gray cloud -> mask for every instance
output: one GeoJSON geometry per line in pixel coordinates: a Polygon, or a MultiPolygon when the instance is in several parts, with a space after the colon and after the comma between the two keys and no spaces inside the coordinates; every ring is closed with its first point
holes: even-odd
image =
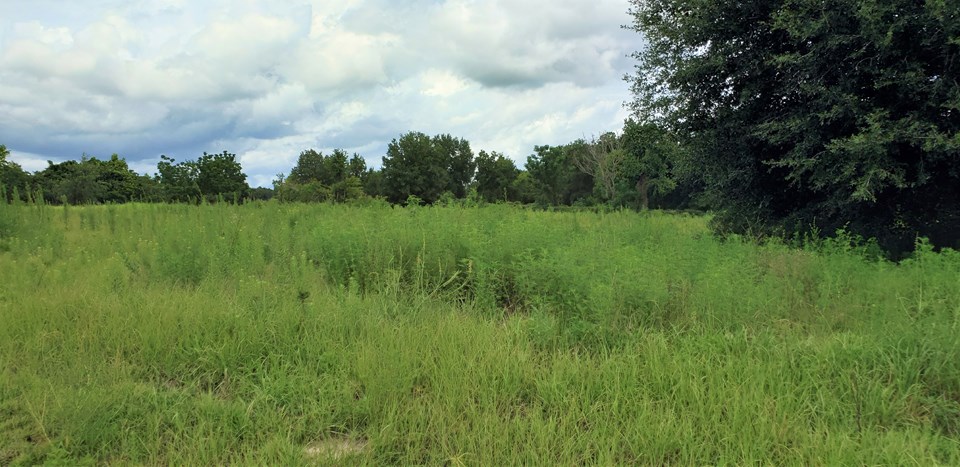
{"type": "Polygon", "coordinates": [[[619,104],[630,97],[620,77],[633,67],[626,55],[640,46],[639,37],[618,27],[629,20],[620,0],[527,0],[420,0],[401,3],[379,0],[270,2],[266,0],[193,2],[178,0],[131,2],[116,0],[10,0],[0,3],[0,143],[10,147],[13,159],[35,168],[41,160],[121,153],[134,167],[148,171],[160,153],[193,159],[205,151],[236,151],[253,183],[267,184],[276,173],[289,170],[301,149],[342,147],[362,153],[372,165],[378,165],[388,141],[404,132],[449,133],[469,139],[475,148],[502,151],[522,162],[536,144],[559,144],[582,136],[617,128],[626,114],[619,104]]]}

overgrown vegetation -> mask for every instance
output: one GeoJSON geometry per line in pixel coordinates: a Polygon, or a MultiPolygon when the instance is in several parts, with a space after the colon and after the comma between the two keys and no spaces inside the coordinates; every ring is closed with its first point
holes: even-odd
{"type": "Polygon", "coordinates": [[[796,249],[773,241],[761,246],[731,236],[722,241],[708,234],[707,218],[649,212],[544,212],[508,206],[396,208],[370,201],[366,206],[319,204],[37,206],[0,205],[0,464],[64,463],[201,464],[285,464],[312,463],[513,465],[518,464],[960,464],[960,254],[949,249],[937,254],[923,241],[914,256],[898,264],[883,261],[849,234],[796,249]]]}
{"type": "Polygon", "coordinates": [[[960,17],[947,1],[768,1],[632,0],[633,29],[647,36],[633,84],[635,114],[620,131],[558,145],[536,145],[522,168],[502,153],[472,150],[466,138],[409,132],[390,142],[381,169],[369,168],[362,155],[304,149],[288,176],[279,174],[272,188],[250,188],[237,156],[226,151],[180,162],[162,155],[155,176],[136,174],[120,155],[54,163],[30,175],[0,149],[0,464],[271,465],[349,463],[376,465],[621,465],[785,464],[816,465],[960,465],[960,252],[960,115],[960,17]],[[709,217],[651,212],[649,208],[713,208],[709,217]]]}

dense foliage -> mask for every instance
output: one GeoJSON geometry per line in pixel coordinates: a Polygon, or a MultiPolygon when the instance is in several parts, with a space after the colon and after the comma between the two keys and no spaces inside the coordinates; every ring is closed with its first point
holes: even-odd
{"type": "Polygon", "coordinates": [[[649,45],[635,56],[640,60],[633,80],[636,114],[675,132],[685,144],[684,170],[702,183],[713,204],[723,209],[717,224],[726,231],[787,232],[812,229],[830,233],[841,226],[865,236],[875,236],[890,250],[910,248],[917,235],[929,236],[937,245],[958,245],[960,228],[960,81],[960,14],[954,2],[939,0],[760,0],[734,1],[674,0],[632,0],[633,28],[643,34],[649,45]]]}
{"type": "Polygon", "coordinates": [[[5,145],[0,145],[0,202],[8,202],[15,199],[18,200],[25,199],[29,191],[30,175],[22,169],[20,165],[12,161],[8,160],[9,155],[9,151],[5,145]],[[23,193],[23,198],[20,197],[23,193]]]}
{"type": "Polygon", "coordinates": [[[173,159],[163,155],[158,166],[158,175],[156,180],[159,184],[163,199],[170,201],[190,202],[209,201],[224,199],[237,202],[244,197],[248,188],[245,175],[235,154],[224,151],[219,154],[204,154],[195,161],[185,161],[178,163],[173,159]]]}
{"type": "Polygon", "coordinates": [[[79,161],[70,160],[59,163],[48,162],[48,167],[36,174],[33,181],[48,203],[65,202],[76,204],[84,204],[100,202],[108,202],[119,203],[146,199],[156,195],[157,188],[151,180],[130,170],[125,160],[115,154],[108,160],[102,161],[94,157],[84,157],[79,161]]]}
{"type": "Polygon", "coordinates": [[[179,162],[163,154],[153,178],[131,172],[124,159],[115,154],[107,162],[85,156],[79,161],[51,162],[47,168],[31,176],[4,156],[0,171],[0,184],[8,200],[15,197],[22,201],[42,197],[47,203],[96,204],[136,201],[204,202],[278,199],[282,202],[346,202],[380,197],[394,203],[445,203],[467,199],[492,203],[507,202],[553,206],[590,206],[680,208],[689,207],[696,194],[689,190],[673,190],[676,185],[673,157],[680,151],[675,139],[658,127],[627,121],[621,134],[609,133],[589,142],[581,140],[558,146],[537,146],[522,169],[502,153],[481,151],[475,157],[468,140],[444,134],[431,137],[419,132],[408,132],[390,143],[381,168],[368,168],[364,157],[335,148],[329,155],[311,148],[301,152],[289,175],[279,174],[270,188],[249,188],[237,155],[224,151],[219,154],[204,154],[199,159],[179,162]],[[593,163],[604,163],[602,177],[597,177],[593,163]]]}
{"type": "Polygon", "coordinates": [[[520,195],[515,182],[521,173],[512,160],[497,152],[488,153],[484,151],[479,151],[476,160],[477,173],[476,178],[476,188],[479,195],[487,202],[506,201],[518,200],[520,195]]]}
{"type": "Polygon", "coordinates": [[[586,150],[585,145],[581,140],[564,146],[535,146],[535,154],[529,157],[526,167],[537,188],[539,203],[550,205],[570,205],[579,200],[590,199],[594,189],[594,181],[592,176],[579,170],[574,162],[575,152],[586,150]]]}
{"type": "Polygon", "coordinates": [[[417,197],[428,203],[436,202],[444,192],[449,192],[460,198],[465,196],[467,187],[473,179],[476,167],[473,153],[467,140],[453,137],[449,135],[438,135],[432,138],[420,132],[409,132],[391,142],[383,159],[383,171],[385,195],[391,202],[402,202],[412,195],[417,197]]]}
{"type": "Polygon", "coordinates": [[[296,165],[286,178],[281,177],[274,182],[274,188],[280,200],[288,202],[317,202],[328,201],[343,202],[364,196],[362,179],[366,174],[366,164],[363,158],[356,154],[349,158],[344,150],[337,149],[327,156],[313,149],[302,151],[296,165]]]}

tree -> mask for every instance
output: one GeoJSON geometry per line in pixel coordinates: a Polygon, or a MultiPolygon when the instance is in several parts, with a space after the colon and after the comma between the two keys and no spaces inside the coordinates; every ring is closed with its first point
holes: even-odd
{"type": "Polygon", "coordinates": [[[517,194],[513,185],[520,173],[512,160],[497,152],[487,153],[481,150],[476,157],[476,186],[478,194],[487,202],[506,201],[517,201],[517,194]]]}
{"type": "Polygon", "coordinates": [[[176,202],[199,202],[202,197],[198,182],[199,170],[198,165],[192,161],[186,161],[176,164],[176,160],[165,155],[161,155],[161,160],[158,164],[158,175],[156,179],[160,186],[165,200],[176,202]]]}
{"type": "Polygon", "coordinates": [[[529,204],[537,202],[538,190],[535,182],[528,171],[521,170],[516,178],[511,185],[511,190],[514,194],[516,202],[517,201],[524,204],[529,204]]]}
{"type": "Polygon", "coordinates": [[[346,178],[334,184],[330,187],[332,199],[336,202],[340,203],[363,197],[364,193],[362,181],[358,178],[353,176],[347,176],[346,178]]]}
{"type": "Polygon", "coordinates": [[[299,183],[308,183],[312,181],[318,181],[324,178],[326,169],[325,164],[325,158],[322,153],[312,149],[308,149],[300,153],[297,163],[293,169],[291,169],[290,174],[284,181],[299,183]]]}
{"type": "Polygon", "coordinates": [[[571,159],[575,166],[583,172],[592,176],[599,189],[604,200],[610,200],[615,196],[617,183],[621,173],[621,169],[626,155],[619,137],[611,132],[602,134],[599,138],[595,138],[586,144],[577,146],[575,151],[571,152],[571,159]]]}
{"type": "MultiPolygon", "coordinates": [[[[326,156],[321,152],[313,149],[309,149],[301,152],[296,165],[291,171],[286,181],[299,184],[318,182],[324,185],[329,186],[342,181],[356,169],[349,164],[358,164],[355,160],[349,162],[346,152],[341,149],[335,149],[330,155],[326,156]]],[[[353,158],[363,162],[362,158],[355,154],[353,158]]]]}
{"type": "Polygon", "coordinates": [[[381,170],[377,170],[370,168],[365,172],[361,178],[364,193],[368,196],[373,197],[386,197],[386,191],[383,173],[381,170]]]}
{"type": "Polygon", "coordinates": [[[198,202],[202,199],[215,200],[219,197],[238,200],[244,196],[248,187],[245,176],[235,154],[224,151],[219,154],[209,154],[205,152],[197,161],[185,161],[177,164],[175,159],[162,155],[158,168],[157,180],[167,201],[198,202]]]}
{"type": "Polygon", "coordinates": [[[332,189],[317,181],[311,182],[303,183],[283,182],[275,186],[275,191],[279,199],[283,202],[323,202],[331,200],[332,196],[332,189]]]}
{"type": "Polygon", "coordinates": [[[354,154],[350,159],[348,163],[348,175],[354,177],[358,179],[362,179],[367,169],[365,159],[358,154],[354,153],[354,154]]]}
{"type": "Polygon", "coordinates": [[[209,154],[205,153],[196,161],[197,175],[197,185],[201,194],[211,200],[221,197],[229,197],[238,199],[244,195],[247,189],[246,176],[242,171],[241,164],[236,159],[236,155],[223,150],[221,154],[209,154]]]}
{"type": "Polygon", "coordinates": [[[143,174],[137,174],[134,183],[134,194],[130,201],[158,202],[165,200],[163,189],[156,178],[143,174]]]}
{"type": "Polygon", "coordinates": [[[408,132],[398,139],[394,139],[388,147],[388,154],[384,157],[382,173],[384,193],[390,201],[396,203],[405,202],[410,195],[416,196],[426,203],[432,203],[438,200],[443,192],[450,192],[454,197],[461,198],[466,196],[476,170],[476,163],[468,141],[445,134],[431,137],[419,132],[408,132]]]}
{"type": "Polygon", "coordinates": [[[250,200],[257,201],[267,201],[273,198],[275,194],[274,189],[265,187],[253,187],[248,190],[248,196],[250,200]]]}
{"type": "Polygon", "coordinates": [[[585,150],[586,143],[582,141],[577,141],[564,146],[535,146],[535,154],[528,157],[526,168],[537,189],[537,202],[548,205],[570,205],[577,201],[589,199],[592,195],[594,183],[593,177],[578,170],[572,161],[574,153],[585,150]]]}
{"type": "Polygon", "coordinates": [[[96,159],[91,159],[84,155],[80,161],[70,160],[59,163],[48,162],[48,167],[38,173],[36,177],[38,184],[41,188],[46,201],[52,203],[66,202],[72,204],[91,204],[100,202],[106,193],[107,187],[105,183],[99,179],[99,169],[96,159]]]}
{"type": "MultiPolygon", "coordinates": [[[[55,203],[65,201],[72,204],[121,203],[138,200],[156,200],[160,198],[158,192],[164,188],[158,184],[158,180],[136,173],[130,169],[125,159],[114,153],[109,160],[101,160],[84,154],[80,161],[70,160],[59,163],[48,162],[48,167],[36,174],[36,182],[48,202],[55,203]]],[[[169,165],[172,159],[162,160],[169,165]]]]}
{"type": "Polygon", "coordinates": [[[291,171],[291,175],[285,179],[281,176],[275,185],[279,198],[283,201],[316,202],[329,201],[342,202],[364,196],[362,180],[366,169],[365,159],[356,154],[349,158],[344,150],[336,149],[327,157],[320,152],[310,149],[300,153],[297,164],[291,171]]]}
{"type": "Polygon", "coordinates": [[[448,134],[434,136],[432,143],[446,162],[448,174],[448,184],[447,188],[456,198],[465,198],[468,185],[472,182],[476,168],[473,154],[468,141],[460,138],[455,138],[448,134]]]}
{"type": "Polygon", "coordinates": [[[528,157],[526,168],[537,189],[537,198],[542,204],[555,205],[565,204],[564,192],[569,180],[569,172],[562,147],[540,146],[535,146],[535,154],[528,157]]]}
{"type": "Polygon", "coordinates": [[[20,165],[8,159],[10,153],[5,145],[0,145],[0,187],[2,187],[1,193],[5,193],[5,198],[0,198],[0,202],[6,202],[11,201],[15,189],[19,194],[21,200],[25,200],[29,190],[31,179],[29,174],[22,169],[20,165]]]}
{"type": "Polygon", "coordinates": [[[433,139],[421,132],[408,132],[388,145],[387,155],[383,159],[383,172],[385,193],[389,201],[396,203],[404,202],[410,195],[414,195],[429,203],[435,202],[451,185],[451,181],[447,154],[439,150],[433,139]]]}
{"type": "Polygon", "coordinates": [[[814,228],[827,233],[841,227],[865,236],[876,236],[891,252],[911,247],[916,235],[926,235],[937,245],[960,246],[960,83],[960,17],[953,2],[901,0],[760,0],[704,2],[700,0],[631,0],[632,28],[645,36],[649,46],[636,54],[638,71],[631,79],[636,98],[632,107],[639,118],[659,123],[682,138],[685,148],[680,168],[701,178],[707,195],[721,209],[716,226],[740,232],[750,229],[770,232],[814,228]]]}
{"type": "Polygon", "coordinates": [[[325,158],[324,163],[324,172],[323,176],[319,181],[327,186],[331,186],[345,180],[349,174],[348,159],[347,153],[341,149],[335,149],[331,155],[325,158]]]}
{"type": "Polygon", "coordinates": [[[650,202],[650,195],[664,195],[678,186],[673,173],[673,162],[679,158],[679,146],[667,132],[653,124],[641,124],[629,118],[625,123],[624,130],[620,140],[624,158],[621,166],[617,189],[619,204],[624,205],[635,196],[637,200],[637,208],[648,209],[650,202]]]}
{"type": "Polygon", "coordinates": [[[102,184],[102,191],[97,202],[118,203],[131,201],[140,198],[144,193],[144,181],[134,171],[130,170],[126,160],[114,153],[108,161],[101,161],[95,158],[91,158],[85,162],[95,166],[95,172],[97,172],[97,181],[102,184]]]}

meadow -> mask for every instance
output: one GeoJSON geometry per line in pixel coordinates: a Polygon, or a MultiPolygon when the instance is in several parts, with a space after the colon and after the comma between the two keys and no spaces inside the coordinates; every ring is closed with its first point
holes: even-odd
{"type": "Polygon", "coordinates": [[[711,236],[704,216],[647,212],[544,212],[510,206],[393,208],[385,204],[350,205],[253,203],[241,206],[144,204],[73,207],[0,204],[0,464],[207,464],[534,465],[617,464],[960,465],[960,252],[934,252],[922,240],[915,256],[896,264],[880,259],[849,237],[798,246],[711,236]]]}

